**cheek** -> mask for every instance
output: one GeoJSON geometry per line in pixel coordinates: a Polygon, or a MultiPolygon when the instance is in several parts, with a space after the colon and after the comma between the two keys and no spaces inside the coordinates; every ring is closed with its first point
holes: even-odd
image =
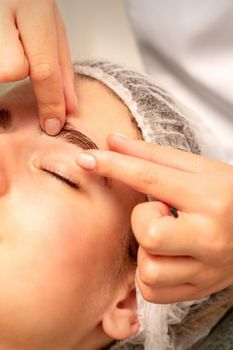
{"type": "Polygon", "coordinates": [[[6,328],[7,319],[11,328],[13,323],[21,326],[20,332],[22,332],[23,324],[26,332],[33,328],[42,327],[51,334],[61,327],[65,330],[73,319],[74,324],[84,324],[90,322],[93,316],[87,306],[96,300],[96,294],[101,295],[101,290],[105,283],[105,272],[107,263],[114,252],[115,246],[112,242],[110,228],[115,225],[113,218],[114,207],[110,208],[105,208],[98,203],[82,198],[74,201],[67,198],[56,196],[25,193],[11,199],[8,204],[9,212],[5,213],[6,221],[2,220],[0,227],[4,232],[5,241],[1,248],[3,252],[0,256],[0,307],[1,311],[0,326],[3,319],[6,328]],[[107,220],[103,214],[107,209],[109,214],[107,220]]]}
{"type": "MultiPolygon", "coordinates": [[[[0,230],[4,230],[4,239],[0,247],[1,251],[0,258],[0,329],[14,329],[20,326],[20,333],[42,328],[51,335],[59,328],[65,329],[72,324],[80,323],[83,316],[88,323],[87,306],[88,300],[97,289],[93,277],[93,262],[98,254],[98,249],[94,250],[90,248],[92,240],[90,239],[92,222],[85,216],[86,208],[85,200],[79,207],[74,208],[70,207],[71,201],[64,205],[64,201],[42,197],[28,198],[21,196],[20,201],[16,200],[10,202],[7,220],[1,220],[0,230]]],[[[101,271],[96,271],[98,276],[101,276],[101,271]]]]}
{"type": "Polygon", "coordinates": [[[57,195],[55,198],[49,197],[43,198],[37,197],[37,200],[23,206],[23,211],[18,210],[14,217],[17,228],[17,232],[12,240],[22,259],[26,265],[32,259],[34,265],[45,278],[51,281],[51,277],[56,277],[55,284],[64,284],[67,286],[70,278],[74,283],[74,276],[79,274],[79,279],[82,275],[83,269],[87,260],[93,255],[92,244],[92,236],[93,220],[87,213],[87,204],[85,200],[81,200],[81,205],[68,200],[59,200],[57,195]]]}

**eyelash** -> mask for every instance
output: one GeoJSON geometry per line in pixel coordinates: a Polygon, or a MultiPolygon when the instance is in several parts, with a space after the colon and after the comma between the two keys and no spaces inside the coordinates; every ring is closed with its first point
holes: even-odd
{"type": "Polygon", "coordinates": [[[72,188],[78,190],[80,190],[81,186],[80,182],[76,183],[73,182],[73,181],[66,177],[48,169],[42,166],[41,165],[41,170],[45,172],[51,176],[72,188]]]}

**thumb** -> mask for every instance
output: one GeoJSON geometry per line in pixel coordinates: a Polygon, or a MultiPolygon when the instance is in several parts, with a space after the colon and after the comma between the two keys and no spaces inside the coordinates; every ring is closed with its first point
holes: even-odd
{"type": "Polygon", "coordinates": [[[147,233],[148,224],[152,222],[155,220],[168,215],[171,215],[170,207],[166,204],[162,202],[158,201],[152,201],[154,202],[149,202],[141,203],[135,206],[132,212],[131,217],[131,223],[132,229],[137,239],[139,239],[139,243],[140,245],[140,241],[141,235],[144,235],[146,231],[147,233]]]}

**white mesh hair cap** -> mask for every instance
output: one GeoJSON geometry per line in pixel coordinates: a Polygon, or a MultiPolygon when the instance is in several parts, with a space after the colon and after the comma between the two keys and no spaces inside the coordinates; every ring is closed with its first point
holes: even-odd
{"type": "Polygon", "coordinates": [[[183,113],[179,108],[176,103],[165,91],[154,84],[152,80],[145,76],[118,65],[105,62],[98,62],[93,61],[75,65],[75,69],[81,74],[86,75],[100,81],[106,85],[117,94],[128,108],[136,121],[138,126],[142,133],[143,139],[146,141],[166,146],[170,146],[195,153],[200,153],[200,148],[193,130],[189,125],[183,113]]]}
{"type": "MultiPolygon", "coordinates": [[[[137,124],[145,141],[171,147],[190,152],[197,153],[211,154],[208,146],[209,142],[204,142],[203,134],[192,118],[191,113],[178,103],[163,89],[157,86],[150,77],[141,74],[119,65],[107,62],[88,61],[74,65],[75,72],[92,78],[101,82],[116,94],[128,108],[137,124]]],[[[219,320],[233,304],[233,287],[199,300],[163,305],[149,303],[144,300],[137,287],[138,316],[140,323],[140,330],[136,336],[121,342],[116,342],[108,349],[115,350],[181,350],[188,349],[199,340],[206,336],[219,320]]]]}

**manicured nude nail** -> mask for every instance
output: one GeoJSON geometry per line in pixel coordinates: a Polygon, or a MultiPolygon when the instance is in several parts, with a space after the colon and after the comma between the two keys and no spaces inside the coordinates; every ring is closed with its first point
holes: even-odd
{"type": "Polygon", "coordinates": [[[95,169],[96,165],[96,160],[94,156],[90,154],[86,153],[79,152],[77,156],[77,164],[81,166],[82,167],[87,170],[91,170],[95,169]]]}
{"type": "Polygon", "coordinates": [[[55,118],[48,118],[47,120],[46,118],[44,125],[46,133],[52,136],[54,136],[58,134],[60,132],[61,128],[61,123],[59,119],[55,118]]]}

